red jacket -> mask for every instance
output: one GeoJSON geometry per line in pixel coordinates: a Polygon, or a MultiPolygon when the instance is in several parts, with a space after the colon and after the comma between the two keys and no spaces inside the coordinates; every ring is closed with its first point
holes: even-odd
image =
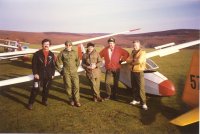
{"type": "Polygon", "coordinates": [[[120,60],[125,61],[129,56],[129,55],[128,51],[125,50],[118,46],[115,46],[113,51],[112,53],[111,60],[110,60],[108,51],[109,47],[106,47],[99,53],[101,57],[104,57],[105,62],[105,66],[108,71],[108,69],[115,70],[120,69],[121,65],[119,63],[120,60]]]}

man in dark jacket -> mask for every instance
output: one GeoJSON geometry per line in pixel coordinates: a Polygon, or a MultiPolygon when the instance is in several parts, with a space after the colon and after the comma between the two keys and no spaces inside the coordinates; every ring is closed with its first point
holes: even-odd
{"type": "Polygon", "coordinates": [[[49,49],[50,44],[51,46],[51,41],[48,39],[44,39],[42,42],[42,49],[34,53],[32,60],[32,70],[34,77],[33,87],[32,88],[29,100],[28,109],[30,109],[31,110],[36,97],[39,91],[40,87],[43,87],[42,96],[42,103],[46,106],[48,105],[47,100],[49,89],[51,85],[52,79],[54,78],[55,70],[55,56],[49,49]]]}

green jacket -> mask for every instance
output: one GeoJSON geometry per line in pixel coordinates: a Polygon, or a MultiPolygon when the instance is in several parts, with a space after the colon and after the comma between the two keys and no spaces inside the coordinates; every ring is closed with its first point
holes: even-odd
{"type": "Polygon", "coordinates": [[[86,71],[86,75],[90,78],[95,78],[100,77],[101,73],[100,67],[101,65],[101,59],[99,54],[94,48],[93,52],[90,53],[90,54],[87,52],[83,55],[82,60],[82,66],[86,71]],[[90,66],[92,64],[94,64],[92,63],[96,64],[96,68],[92,70],[93,69],[88,69],[87,66],[90,66]]]}
{"type": "Polygon", "coordinates": [[[77,73],[77,72],[80,62],[78,55],[76,51],[72,49],[71,51],[67,51],[67,49],[63,49],[65,50],[62,50],[59,54],[57,58],[56,65],[56,70],[61,73],[62,69],[64,72],[63,72],[64,74],[68,73],[72,74],[73,73],[77,73]]]}

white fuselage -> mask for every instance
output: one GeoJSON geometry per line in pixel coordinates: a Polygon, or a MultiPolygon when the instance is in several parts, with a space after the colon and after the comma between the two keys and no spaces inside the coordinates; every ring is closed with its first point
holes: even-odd
{"type": "MultiPolygon", "coordinates": [[[[160,73],[156,71],[151,71],[153,72],[145,72],[144,75],[145,83],[145,87],[146,93],[161,96],[171,96],[175,94],[175,88],[172,82],[168,80],[165,76],[160,73]]],[[[120,74],[120,81],[124,84],[130,88],[132,87],[131,84],[131,73],[130,68],[128,64],[123,64],[121,65],[120,74]]]]}

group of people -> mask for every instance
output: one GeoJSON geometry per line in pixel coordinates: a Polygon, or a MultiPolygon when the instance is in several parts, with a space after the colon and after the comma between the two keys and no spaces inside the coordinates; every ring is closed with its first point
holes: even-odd
{"type": "MultiPolygon", "coordinates": [[[[130,102],[131,105],[141,105],[144,110],[147,110],[145,91],[144,84],[144,72],[146,65],[145,51],[141,49],[141,44],[139,40],[133,41],[133,49],[131,54],[129,55],[128,51],[116,45],[114,38],[108,38],[108,46],[106,47],[98,53],[95,48],[95,44],[90,42],[87,45],[87,50],[85,54],[83,54],[81,66],[85,69],[86,73],[86,77],[89,79],[90,86],[93,91],[93,102],[100,102],[111,99],[115,100],[118,88],[118,84],[119,80],[121,63],[125,61],[130,65],[132,90],[133,92],[133,101],[130,102]],[[104,59],[106,72],[105,75],[105,87],[107,95],[106,97],[102,98],[100,94],[100,86],[101,72],[100,68],[102,65],[102,59],[104,59]]],[[[65,41],[65,49],[61,51],[57,57],[49,50],[51,43],[50,39],[44,39],[42,42],[42,49],[34,53],[32,61],[32,69],[34,77],[34,81],[29,100],[28,107],[31,110],[36,97],[39,91],[40,87],[43,87],[42,96],[42,103],[46,106],[48,105],[47,101],[49,89],[51,85],[56,70],[59,72],[63,79],[64,87],[67,93],[70,105],[80,107],[81,105],[80,101],[79,84],[79,79],[77,70],[80,64],[80,60],[76,51],[72,47],[72,41],[65,41]]]]}

